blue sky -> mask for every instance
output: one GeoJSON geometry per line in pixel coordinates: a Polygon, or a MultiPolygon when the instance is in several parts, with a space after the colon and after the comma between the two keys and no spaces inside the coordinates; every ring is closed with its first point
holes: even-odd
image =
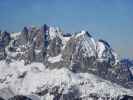
{"type": "Polygon", "coordinates": [[[0,0],[0,29],[3,30],[8,30],[9,32],[16,31],[21,31],[22,28],[27,25],[32,25],[39,26],[44,24],[45,23],[49,25],[59,26],[60,27],[66,32],[70,32],[83,30],[88,30],[93,36],[97,38],[101,38],[107,40],[118,53],[119,54],[123,57],[128,57],[133,58],[133,0],[0,0]]]}

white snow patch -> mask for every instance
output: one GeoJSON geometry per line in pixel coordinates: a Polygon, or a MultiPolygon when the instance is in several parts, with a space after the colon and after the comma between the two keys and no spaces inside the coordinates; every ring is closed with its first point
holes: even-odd
{"type": "Polygon", "coordinates": [[[115,65],[119,63],[119,57],[117,53],[113,50],[111,51],[115,58],[115,65]]]}
{"type": "Polygon", "coordinates": [[[65,49],[67,43],[70,39],[72,37],[62,37],[62,41],[63,45],[62,50],[65,49]]]}
{"type": "Polygon", "coordinates": [[[16,39],[21,33],[22,32],[19,32],[15,33],[11,33],[11,37],[16,39]]]}
{"type": "Polygon", "coordinates": [[[60,54],[57,56],[53,57],[49,57],[48,60],[50,63],[54,63],[59,62],[62,60],[62,55],[60,54]]]}
{"type": "Polygon", "coordinates": [[[104,44],[101,42],[97,42],[96,46],[98,54],[98,58],[102,58],[102,55],[105,49],[106,49],[104,44]]]}
{"type": "Polygon", "coordinates": [[[79,32],[76,36],[76,38],[77,38],[85,34],[86,32],[87,31],[82,30],[80,34],[79,32]]]}
{"type": "Polygon", "coordinates": [[[41,51],[42,50],[36,49],[35,50],[35,54],[39,54],[41,51]]]}

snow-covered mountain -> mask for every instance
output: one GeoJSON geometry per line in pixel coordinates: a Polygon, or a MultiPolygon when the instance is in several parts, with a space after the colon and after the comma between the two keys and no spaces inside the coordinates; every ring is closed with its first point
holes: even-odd
{"type": "Polygon", "coordinates": [[[0,92],[0,96],[6,99],[12,97],[16,95],[25,95],[30,98],[35,99],[33,97],[44,100],[87,100],[91,99],[98,100],[105,100],[108,98],[117,100],[121,100],[122,96],[132,96],[133,94],[132,90],[133,86],[132,80],[130,78],[130,73],[127,67],[123,67],[116,53],[106,41],[101,39],[99,40],[94,39],[89,32],[85,31],[78,32],[69,34],[66,34],[59,28],[48,26],[46,24],[39,28],[37,27],[24,27],[22,32],[15,33],[1,32],[0,35],[0,87],[1,91],[7,91],[5,92],[0,92]],[[131,89],[125,89],[129,87],[131,89]]]}

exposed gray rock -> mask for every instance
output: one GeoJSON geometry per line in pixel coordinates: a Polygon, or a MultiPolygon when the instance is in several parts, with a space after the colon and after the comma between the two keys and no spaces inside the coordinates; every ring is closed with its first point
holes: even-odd
{"type": "Polygon", "coordinates": [[[0,48],[0,60],[4,60],[5,59],[7,55],[6,56],[5,48],[0,48]]]}
{"type": "Polygon", "coordinates": [[[23,58],[28,62],[26,63],[30,63],[33,62],[35,57],[34,58],[35,54],[34,56],[34,51],[32,47],[29,47],[25,53],[26,54],[24,54],[26,58],[23,58]]]}
{"type": "Polygon", "coordinates": [[[5,31],[3,32],[1,32],[0,37],[0,60],[4,60],[7,56],[5,49],[7,45],[8,46],[10,41],[11,41],[10,33],[9,33],[5,31]]]}
{"type": "Polygon", "coordinates": [[[92,67],[93,64],[96,59],[96,55],[95,51],[90,50],[96,48],[92,46],[94,46],[91,40],[87,40],[87,41],[83,39],[86,39],[86,33],[85,36],[83,36],[76,38],[74,37],[70,39],[66,45],[66,47],[63,52],[63,57],[64,61],[70,68],[72,70],[75,72],[80,71],[87,71],[88,69],[88,68],[92,67]],[[89,45],[91,49],[87,48],[86,49],[86,45],[85,43],[90,43],[88,44],[87,45],[89,45]]]}
{"type": "Polygon", "coordinates": [[[28,41],[31,45],[33,43],[35,38],[37,34],[39,34],[40,31],[41,30],[36,27],[30,27],[28,30],[28,41]]]}
{"type": "Polygon", "coordinates": [[[59,55],[61,53],[62,45],[63,47],[62,40],[58,37],[53,38],[55,39],[50,40],[48,51],[48,55],[53,57],[59,55]]]}
{"type": "Polygon", "coordinates": [[[71,63],[72,57],[76,49],[76,40],[72,38],[67,42],[67,43],[64,50],[62,54],[63,62],[65,63],[63,63],[65,67],[67,67],[71,65],[71,63]]]}
{"type": "Polygon", "coordinates": [[[71,86],[73,87],[69,88],[68,92],[67,92],[64,90],[60,98],[60,100],[79,100],[81,94],[79,92],[78,88],[75,86],[71,86]]]}
{"type": "Polygon", "coordinates": [[[10,35],[11,34],[5,31],[1,33],[0,36],[0,47],[4,47],[8,45],[11,39],[10,35]]]}
{"type": "Polygon", "coordinates": [[[39,96],[35,95],[28,95],[27,97],[31,99],[32,100],[41,100],[39,96]]]}
{"type": "Polygon", "coordinates": [[[25,45],[28,41],[29,36],[28,35],[28,28],[26,27],[24,27],[19,38],[20,38],[18,42],[19,42],[20,45],[25,45]]]}

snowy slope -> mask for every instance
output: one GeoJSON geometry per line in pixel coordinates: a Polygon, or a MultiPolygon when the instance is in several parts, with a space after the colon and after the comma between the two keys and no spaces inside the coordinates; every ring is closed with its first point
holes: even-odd
{"type": "MultiPolygon", "coordinates": [[[[58,92],[63,94],[67,94],[74,89],[78,90],[78,94],[75,93],[75,98],[89,98],[88,96],[91,94],[96,94],[102,97],[106,96],[108,94],[110,98],[115,98],[118,96],[126,94],[131,95],[133,95],[133,91],[129,90],[117,85],[110,82],[102,79],[94,75],[87,73],[73,73],[67,69],[66,68],[56,69],[50,70],[45,68],[45,66],[40,63],[33,63],[29,65],[25,66],[23,62],[24,61],[19,62],[15,62],[8,64],[7,64],[3,61],[1,61],[0,64],[1,65],[0,70],[0,89],[8,87],[9,88],[16,94],[32,95],[33,94],[38,95],[36,94],[42,91],[47,90],[49,90],[43,96],[43,98],[52,98],[55,96],[53,95],[49,95],[50,91],[53,91],[53,88],[58,87],[59,87],[59,91],[58,92]]],[[[54,100],[52,99],[46,99],[49,100],[54,100]]]]}

